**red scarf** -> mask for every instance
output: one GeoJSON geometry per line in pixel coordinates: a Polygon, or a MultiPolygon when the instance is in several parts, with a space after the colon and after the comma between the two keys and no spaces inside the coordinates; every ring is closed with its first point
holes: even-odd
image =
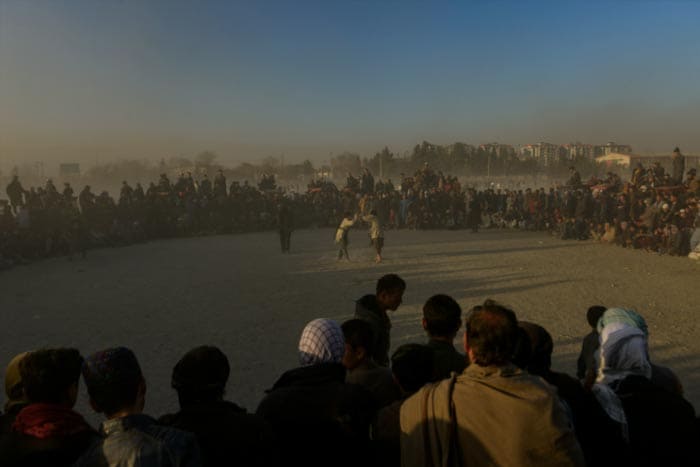
{"type": "Polygon", "coordinates": [[[92,430],[82,416],[68,407],[55,404],[35,403],[27,406],[18,413],[12,426],[13,431],[35,437],[35,438],[44,439],[59,436],[66,436],[73,435],[88,430],[92,430]]]}

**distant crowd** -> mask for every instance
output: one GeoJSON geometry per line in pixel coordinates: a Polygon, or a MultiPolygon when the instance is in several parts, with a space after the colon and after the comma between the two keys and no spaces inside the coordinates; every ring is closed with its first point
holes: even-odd
{"type": "Polygon", "coordinates": [[[658,162],[647,169],[640,164],[634,170],[631,180],[624,182],[615,173],[608,173],[605,179],[592,179],[584,182],[572,166],[569,182],[559,187],[518,190],[491,186],[482,190],[463,187],[457,178],[432,169],[428,164],[410,176],[401,174],[396,185],[390,179],[376,180],[367,168],[359,177],[348,174],[343,188],[326,180],[313,180],[304,193],[285,191],[277,186],[274,175],[264,175],[257,186],[236,181],[229,183],[221,170],[211,181],[206,174],[196,181],[190,173],[182,173],[174,183],[164,174],[145,188],[139,183],[132,186],[124,180],[117,201],[104,191],[96,195],[88,185],[78,193],[67,182],[60,192],[50,179],[43,187],[24,188],[16,175],[6,188],[8,198],[0,207],[0,267],[56,255],[85,255],[89,248],[122,245],[159,238],[258,231],[279,229],[282,211],[286,230],[314,227],[336,227],[347,212],[364,216],[373,211],[383,229],[456,229],[503,228],[548,231],[565,239],[592,239],[611,244],[697,259],[700,255],[700,182],[694,168],[685,172],[683,157],[677,149],[674,153],[673,171],[667,174],[658,162]]]}
{"type": "Polygon", "coordinates": [[[518,320],[515,311],[490,299],[464,313],[453,297],[441,294],[428,298],[423,307],[422,327],[427,336],[424,344],[403,344],[391,353],[391,312],[399,308],[407,284],[397,274],[380,277],[373,292],[357,299],[354,318],[342,323],[319,317],[304,326],[298,345],[298,366],[282,373],[251,413],[225,398],[227,385],[233,369],[233,386],[243,384],[220,349],[206,345],[187,351],[172,369],[171,386],[180,410],[157,418],[144,414],[148,375],[143,373],[135,353],[121,346],[82,355],[77,348],[38,349],[16,355],[9,363],[5,375],[6,402],[0,420],[0,464],[4,467],[64,466],[147,467],[170,466],[275,466],[279,465],[408,467],[443,466],[697,466],[700,462],[697,446],[700,426],[693,407],[684,397],[682,383],[673,371],[650,360],[647,325],[642,315],[630,309],[591,306],[585,314],[591,331],[583,338],[575,376],[551,370],[553,339],[543,325],[518,320]],[[90,425],[74,408],[81,380],[87,388],[90,406],[105,419],[98,428],[90,425]]]}

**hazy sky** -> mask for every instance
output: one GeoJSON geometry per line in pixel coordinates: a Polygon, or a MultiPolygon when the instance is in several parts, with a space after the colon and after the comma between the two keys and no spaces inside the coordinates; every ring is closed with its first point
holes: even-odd
{"type": "Polygon", "coordinates": [[[514,144],[542,141],[604,143],[608,141],[631,144],[637,152],[664,152],[678,145],[687,153],[700,153],[700,1],[458,1],[450,2],[370,1],[284,1],[0,0],[0,166],[21,161],[78,161],[90,164],[120,157],[157,158],[178,155],[191,156],[205,148],[217,152],[225,163],[285,154],[289,161],[322,160],[346,150],[368,155],[386,144],[401,153],[424,139],[436,143],[499,141],[514,144]]]}

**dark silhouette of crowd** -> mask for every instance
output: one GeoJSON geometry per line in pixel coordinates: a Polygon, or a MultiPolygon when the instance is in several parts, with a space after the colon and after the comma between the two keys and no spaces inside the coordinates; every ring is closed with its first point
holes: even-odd
{"type": "Polygon", "coordinates": [[[321,317],[305,324],[297,347],[299,366],[285,371],[262,397],[253,413],[224,398],[231,371],[228,357],[215,347],[201,346],[187,351],[172,369],[171,386],[180,406],[177,412],[154,417],[144,414],[148,383],[135,354],[125,347],[112,347],[83,355],[75,348],[38,349],[15,356],[5,372],[6,402],[0,420],[0,466],[176,466],[373,465],[380,466],[477,465],[519,466],[698,465],[698,422],[693,406],[683,398],[683,386],[671,369],[652,363],[648,343],[649,330],[643,317],[633,310],[592,305],[585,316],[592,329],[583,341],[576,377],[552,370],[553,338],[542,325],[519,320],[513,310],[490,299],[464,313],[455,299],[441,293],[428,298],[423,308],[422,326],[426,333],[426,342],[401,345],[390,354],[392,322],[388,312],[399,308],[407,284],[394,273],[379,278],[374,292],[358,299],[354,317],[342,323],[321,317]],[[81,380],[85,384],[91,408],[105,419],[98,428],[92,426],[74,409],[81,380]],[[455,339],[464,353],[456,351],[455,339]]]}
{"type": "Polygon", "coordinates": [[[565,239],[593,240],[672,255],[700,257],[700,182],[694,169],[688,170],[683,178],[684,162],[680,151],[676,151],[672,173],[666,173],[658,162],[646,169],[639,163],[627,183],[611,172],[603,179],[593,178],[584,182],[572,166],[570,179],[565,185],[544,189],[512,189],[490,186],[485,189],[463,188],[457,178],[432,169],[427,162],[411,176],[401,174],[396,186],[390,179],[376,181],[367,168],[358,178],[349,173],[342,189],[326,179],[312,180],[303,194],[278,188],[274,175],[265,173],[257,186],[236,181],[228,183],[221,170],[211,182],[206,174],[196,181],[190,173],[182,173],[174,183],[164,174],[144,188],[137,182],[133,187],[124,180],[116,202],[105,190],[96,195],[88,185],[76,194],[68,182],[60,192],[49,179],[43,187],[24,188],[16,175],[6,188],[9,200],[0,205],[0,267],[57,255],[85,255],[88,249],[103,246],[118,246],[160,238],[258,231],[280,229],[283,252],[289,252],[289,237],[293,229],[337,226],[346,212],[365,216],[374,211],[380,224],[386,229],[465,229],[494,228],[548,231],[565,239]]]}

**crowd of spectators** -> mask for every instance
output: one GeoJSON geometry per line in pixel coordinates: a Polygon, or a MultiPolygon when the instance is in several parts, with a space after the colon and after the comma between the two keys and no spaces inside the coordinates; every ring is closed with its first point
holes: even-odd
{"type": "Polygon", "coordinates": [[[68,182],[60,192],[49,179],[43,187],[24,188],[15,176],[6,189],[9,200],[0,205],[0,267],[47,256],[84,254],[91,247],[124,245],[158,238],[271,230],[277,228],[282,207],[291,229],[337,226],[346,212],[365,215],[374,210],[383,229],[460,229],[498,228],[548,231],[565,239],[592,240],[667,254],[698,258],[700,245],[700,183],[695,170],[666,173],[658,162],[646,169],[639,163],[627,183],[610,171],[604,179],[593,178],[584,182],[574,167],[567,184],[549,188],[510,189],[491,186],[479,190],[463,187],[458,178],[435,171],[427,163],[412,175],[401,174],[396,185],[389,179],[376,181],[367,168],[358,178],[349,173],[342,188],[326,179],[312,180],[305,192],[289,191],[277,186],[274,175],[264,175],[257,186],[235,180],[229,185],[221,170],[211,182],[206,175],[196,182],[190,173],[182,173],[173,184],[165,174],[144,189],[138,182],[133,187],[124,180],[116,202],[106,191],[96,194],[87,185],[76,195],[68,182]]]}
{"type": "Polygon", "coordinates": [[[518,320],[513,310],[490,299],[463,314],[460,305],[448,295],[433,295],[424,304],[422,321],[426,342],[401,345],[389,356],[391,319],[387,312],[399,308],[407,284],[395,273],[380,277],[375,292],[358,299],[355,317],[341,324],[326,318],[314,319],[303,328],[297,349],[299,366],[284,372],[264,395],[253,413],[224,398],[232,368],[227,357],[217,347],[203,346],[187,351],[172,369],[171,387],[181,409],[157,418],[143,414],[148,381],[132,351],[120,346],[83,355],[74,348],[39,349],[17,355],[8,365],[5,376],[6,402],[0,420],[0,466],[66,466],[272,466],[281,464],[315,466],[371,466],[482,465],[517,466],[698,465],[700,458],[695,445],[700,434],[694,407],[684,398],[682,384],[671,369],[652,363],[648,347],[648,327],[643,317],[633,310],[592,306],[585,315],[592,331],[584,337],[576,377],[551,369],[553,338],[542,325],[518,320]],[[98,428],[91,426],[74,408],[82,375],[92,409],[105,418],[98,428]],[[464,354],[454,348],[457,337],[464,354]]]}

